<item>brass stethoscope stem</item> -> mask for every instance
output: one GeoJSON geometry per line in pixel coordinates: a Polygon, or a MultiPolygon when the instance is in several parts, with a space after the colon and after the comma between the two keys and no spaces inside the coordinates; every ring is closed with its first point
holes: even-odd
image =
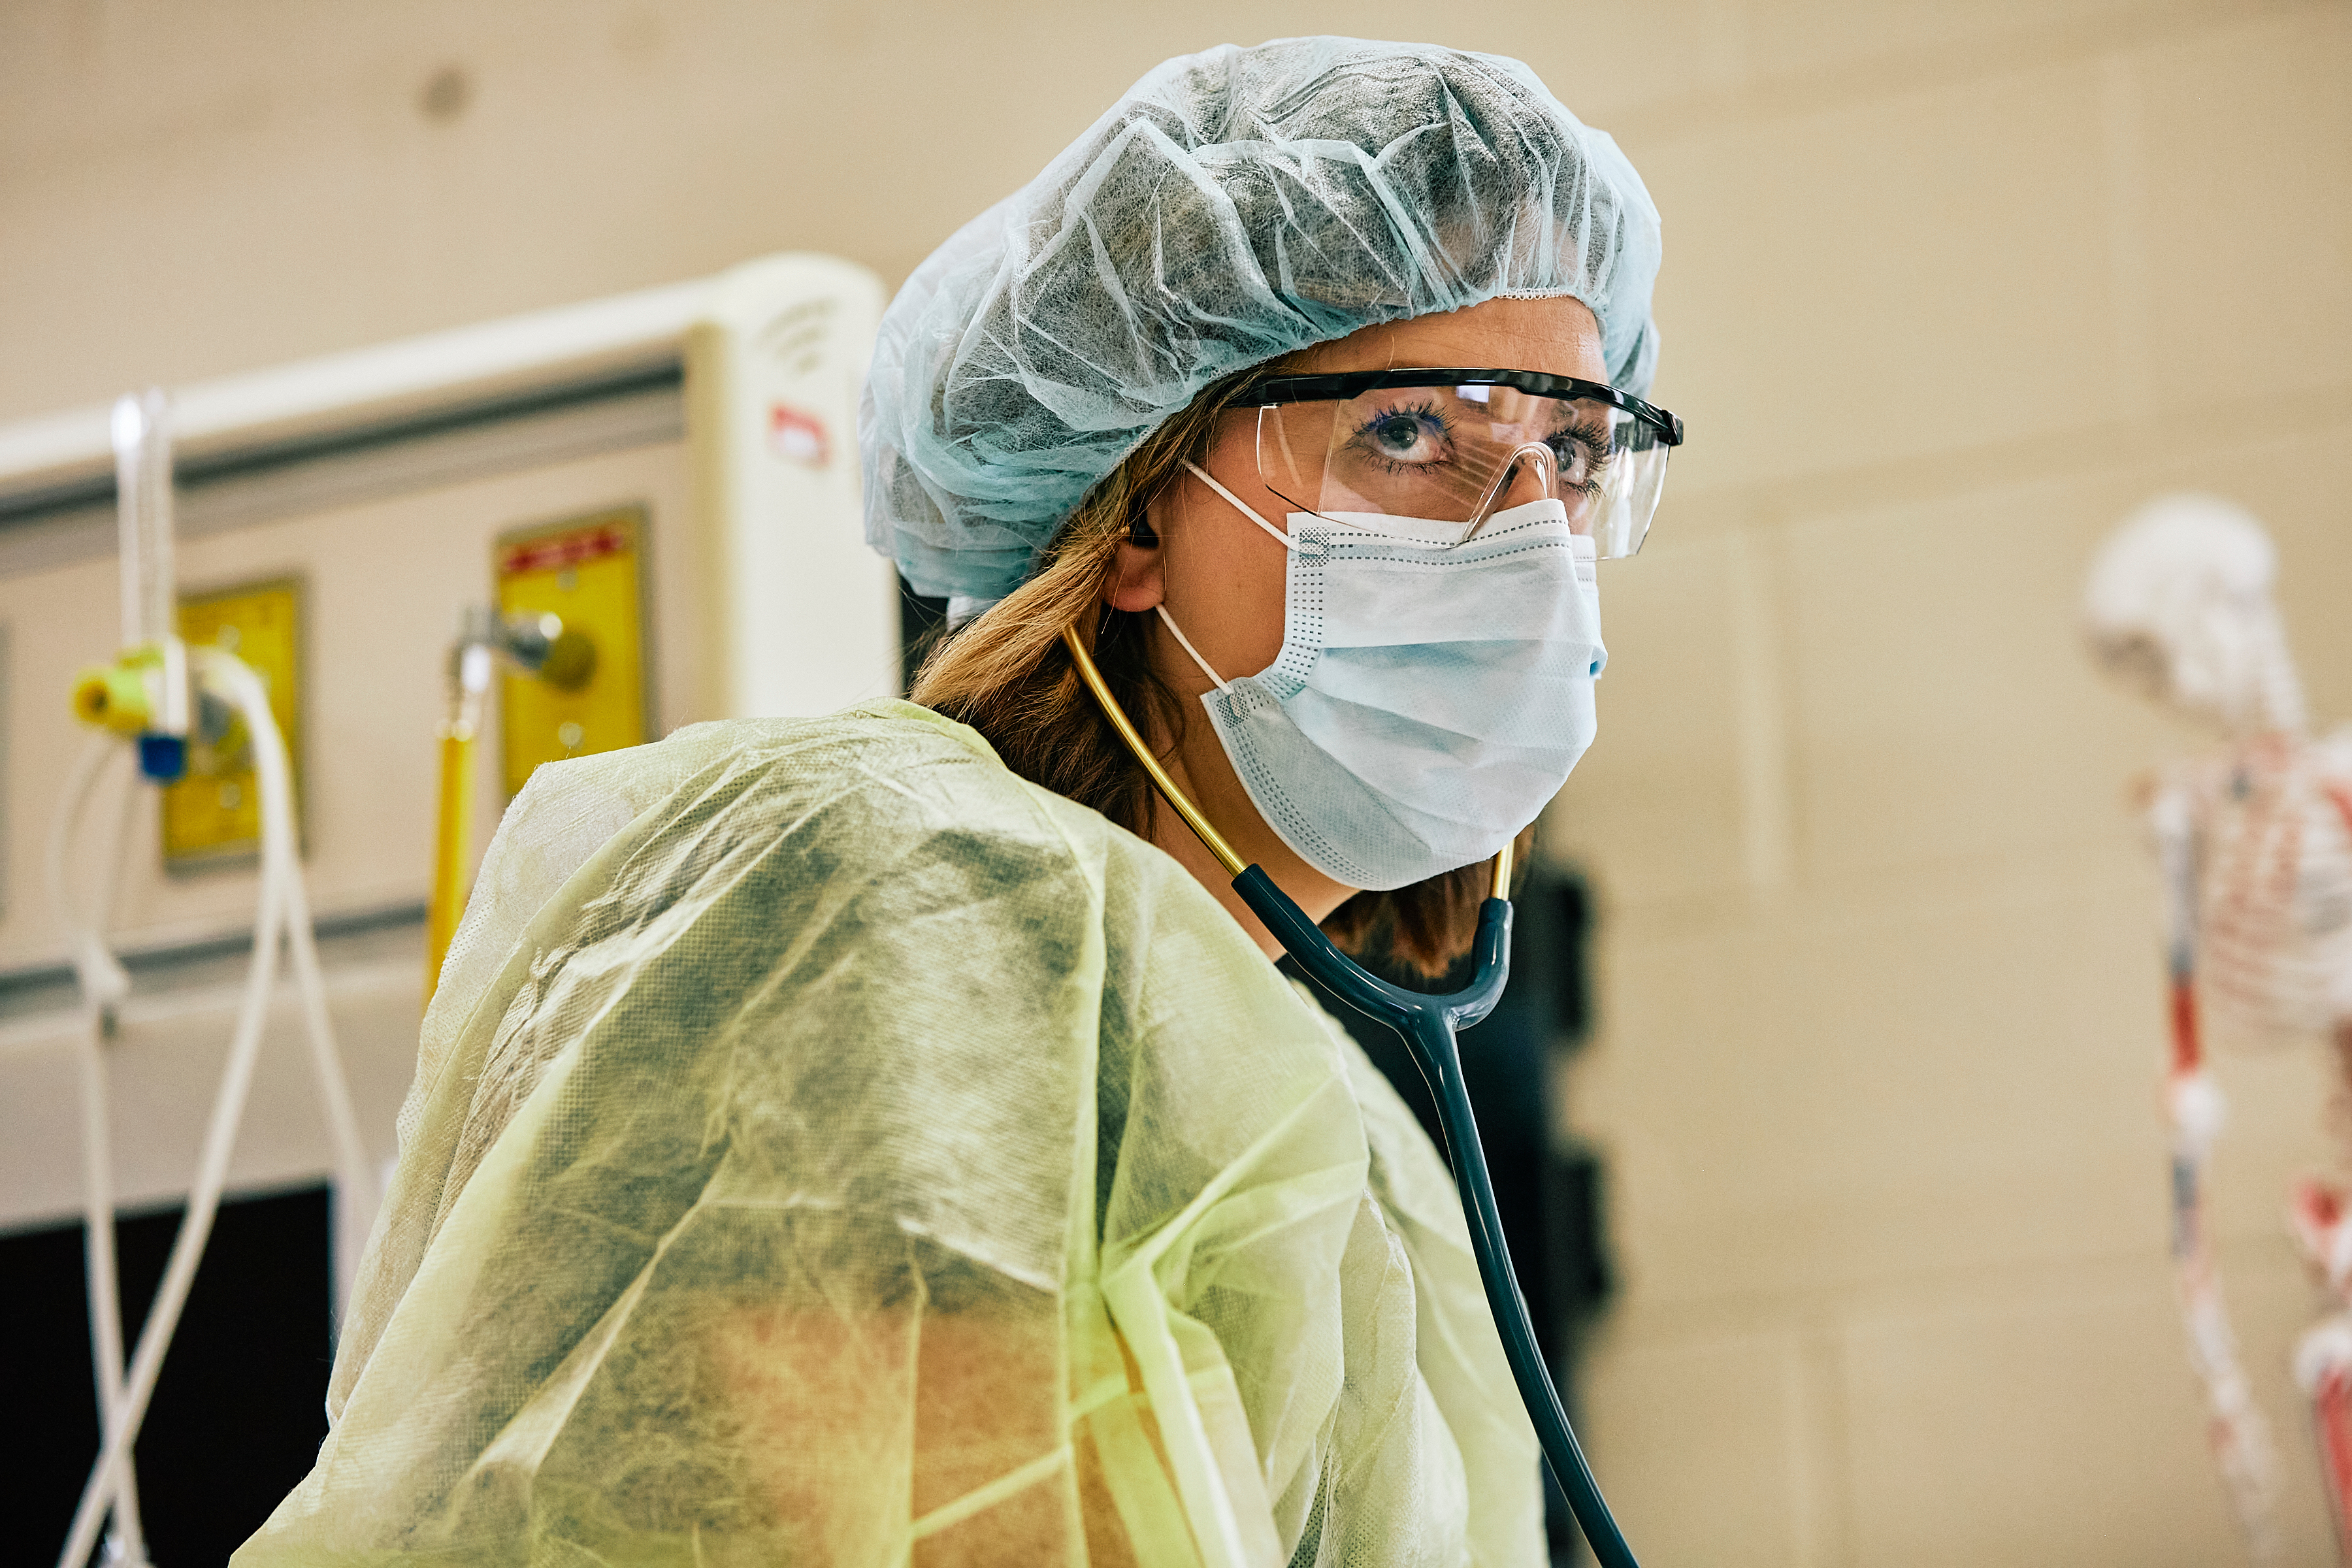
{"type": "Polygon", "coordinates": [[[1079,675],[1119,737],[1147,773],[1154,786],[1232,877],[1239,877],[1248,866],[1175,784],[1126,714],[1091,658],[1076,626],[1065,627],[1062,636],[1079,675]]]}
{"type": "MultiPolygon", "coordinates": [[[[1174,782],[1124,711],[1091,657],[1076,626],[1066,627],[1061,635],[1081,679],[1089,689],[1108,721],[1160,793],[1230,875],[1239,877],[1249,866],[1174,782]]],[[[1507,900],[1514,865],[1515,845],[1507,841],[1494,858],[1489,897],[1507,900]]]]}

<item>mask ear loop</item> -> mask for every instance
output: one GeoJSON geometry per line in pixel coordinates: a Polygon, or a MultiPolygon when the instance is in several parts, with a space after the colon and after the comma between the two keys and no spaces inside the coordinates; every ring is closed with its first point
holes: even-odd
{"type": "Polygon", "coordinates": [[[1230,684],[1214,670],[1190,642],[1163,605],[1154,606],[1160,618],[1185,652],[1221,694],[1230,694],[1230,684]]]}
{"type": "Polygon", "coordinates": [[[1297,543],[1284,530],[1277,528],[1200,466],[1186,458],[1183,467],[1287,550],[1295,549],[1297,543]]]}
{"type": "MultiPolygon", "coordinates": [[[[1296,542],[1283,531],[1278,529],[1199,465],[1186,458],[1181,465],[1196,478],[1288,550],[1296,547],[1296,542]]],[[[1182,649],[1220,693],[1230,694],[1231,684],[1215,671],[1190,641],[1163,604],[1154,606],[1158,616],[1182,649]]]]}

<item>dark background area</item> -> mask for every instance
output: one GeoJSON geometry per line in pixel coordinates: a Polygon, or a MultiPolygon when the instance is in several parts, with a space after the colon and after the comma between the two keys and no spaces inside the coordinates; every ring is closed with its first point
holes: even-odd
{"type": "MultiPolygon", "coordinates": [[[[223,1204],[135,1449],[148,1556],[158,1568],[219,1568],[309,1470],[328,1429],[323,1407],[331,1361],[330,1194],[322,1187],[223,1204]]],[[[100,1444],[84,1274],[83,1226],[75,1226],[0,1236],[0,1411],[7,1412],[6,1519],[0,1526],[0,1565],[52,1568],[100,1444]]],[[[134,1345],[183,1215],[177,1208],[120,1219],[116,1226],[127,1356],[134,1345]]]]}

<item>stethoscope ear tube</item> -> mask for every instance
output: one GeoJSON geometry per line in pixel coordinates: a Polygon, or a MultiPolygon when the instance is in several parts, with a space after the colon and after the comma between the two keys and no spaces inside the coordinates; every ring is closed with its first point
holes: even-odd
{"type": "Polygon", "coordinates": [[[1476,974],[1465,989],[1444,996],[1411,992],[1380,980],[1341,952],[1257,866],[1250,865],[1232,883],[1236,893],[1309,975],[1332,993],[1401,1034],[1434,1096],[1484,1286],[1517,1387],[1539,1439],[1546,1460],[1602,1568],[1639,1568],[1635,1558],[1597,1485],[1541,1355],[1505,1240],[1490,1176],[1462,1073],[1456,1030],[1484,1020],[1499,999],[1507,979],[1512,910],[1507,899],[1493,896],[1482,903],[1473,950],[1476,974]]]}

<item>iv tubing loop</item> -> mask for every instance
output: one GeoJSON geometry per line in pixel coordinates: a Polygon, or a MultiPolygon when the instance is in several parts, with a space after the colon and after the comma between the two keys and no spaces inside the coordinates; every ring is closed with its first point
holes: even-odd
{"type": "Polygon", "coordinates": [[[1493,895],[1482,903],[1473,951],[1477,973],[1469,985],[1447,996],[1411,992],[1381,980],[1341,952],[1259,867],[1244,864],[1168,775],[1117,702],[1075,627],[1062,634],[1077,670],[1120,738],[1171,806],[1234,877],[1234,889],[1300,967],[1342,999],[1401,1035],[1433,1094],[1488,1304],[1519,1393],[1546,1458],[1601,1568],[1638,1568],[1638,1563],[1598,1487],[1537,1344],[1529,1314],[1511,1264],[1489,1173],[1462,1072],[1456,1031],[1482,1021],[1498,1001],[1507,981],[1512,910],[1507,899],[1514,851],[1508,843],[1493,861],[1493,895]]]}
{"type": "MultiPolygon", "coordinates": [[[[103,1447],[87,1482],[58,1563],[60,1568],[81,1568],[89,1555],[109,1507],[130,1484],[130,1456],[215,1221],[275,989],[278,940],[286,938],[336,1153],[338,1205],[353,1222],[363,1222],[373,1209],[373,1184],[331,1031],[296,849],[289,761],[262,684],[250,668],[221,649],[190,649],[200,676],[237,707],[251,734],[263,818],[260,888],[251,959],[227,1059],[214,1104],[186,1210],[152,1305],[116,1398],[106,1412],[103,1447]]],[[[94,929],[80,929],[64,908],[91,1012],[109,1005],[92,975],[103,973],[99,958],[121,973],[94,929]]],[[[52,895],[62,900],[65,843],[80,809],[71,799],[61,804],[51,855],[52,895]]],[[[110,1212],[91,1235],[111,1228],[110,1212]]],[[[102,1105],[85,1114],[102,1118],[102,1105]]]]}
{"type": "MultiPolygon", "coordinates": [[[[115,1246],[110,1096],[101,1046],[113,1012],[127,988],[127,977],[100,941],[120,878],[123,823],[142,796],[134,785],[127,785],[99,853],[100,877],[88,922],[76,915],[68,888],[66,850],[85,808],[121,752],[110,736],[94,735],[74,764],[55,813],[46,861],[47,887],[53,911],[66,933],[84,1000],[76,1051],[82,1127],[86,1289],[101,1437],[110,1441],[119,1415],[123,1375],[120,1282],[115,1246]]],[[[111,1497],[113,1526],[107,1547],[110,1563],[144,1564],[146,1556],[134,1468],[126,1458],[111,1497]]]]}

